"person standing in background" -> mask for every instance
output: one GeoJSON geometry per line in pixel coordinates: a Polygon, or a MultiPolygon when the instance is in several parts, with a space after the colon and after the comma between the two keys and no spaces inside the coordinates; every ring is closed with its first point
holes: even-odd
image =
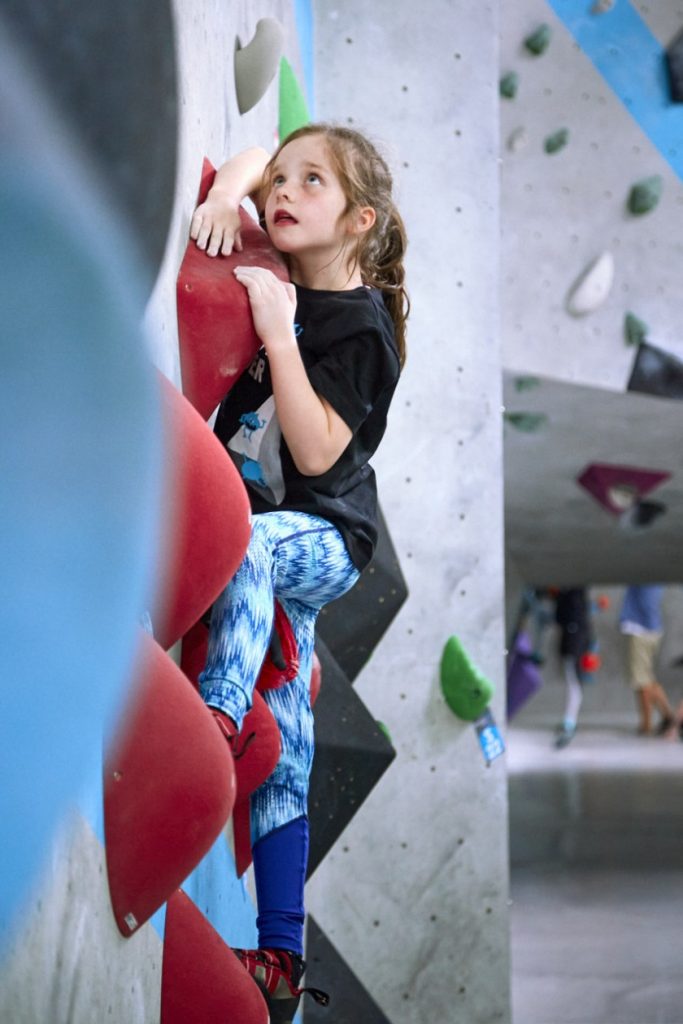
{"type": "Polygon", "coordinates": [[[555,621],[560,628],[560,638],[559,651],[563,666],[566,689],[566,697],[564,717],[556,732],[555,745],[559,750],[568,745],[576,733],[578,716],[583,698],[583,686],[581,660],[591,647],[592,635],[589,601],[585,588],[569,588],[559,590],[556,597],[555,621]]]}
{"type": "Polygon", "coordinates": [[[628,678],[636,697],[640,721],[638,731],[642,735],[651,735],[653,709],[657,710],[661,717],[657,729],[659,735],[666,733],[674,725],[674,714],[664,689],[656,679],[655,663],[663,635],[661,608],[663,585],[630,585],[626,590],[619,620],[620,629],[625,639],[628,678]]]}

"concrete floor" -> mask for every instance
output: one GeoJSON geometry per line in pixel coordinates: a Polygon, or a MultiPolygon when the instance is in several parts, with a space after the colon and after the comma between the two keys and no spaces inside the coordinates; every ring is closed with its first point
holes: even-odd
{"type": "Polygon", "coordinates": [[[683,743],[635,737],[631,728],[582,728],[569,748],[556,752],[547,729],[512,726],[507,734],[510,794],[513,1024],[683,1024],[683,743]]]}

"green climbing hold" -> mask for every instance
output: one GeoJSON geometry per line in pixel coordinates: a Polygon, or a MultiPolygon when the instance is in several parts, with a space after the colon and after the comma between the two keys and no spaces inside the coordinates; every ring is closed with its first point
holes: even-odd
{"type": "Polygon", "coordinates": [[[524,40],[524,44],[527,50],[532,54],[536,56],[543,54],[549,45],[552,33],[549,25],[545,23],[539,26],[535,31],[524,40]]]}
{"type": "Polygon", "coordinates": [[[453,635],[446,642],[441,660],[440,671],[441,688],[447,704],[458,717],[466,721],[476,721],[485,710],[493,697],[494,689],[490,681],[473,666],[457,637],[453,635]]]}
{"type": "Polygon", "coordinates": [[[294,72],[289,62],[283,57],[280,62],[279,95],[279,114],[278,133],[280,141],[287,137],[290,133],[310,122],[310,116],[304,95],[294,72]]]}
{"type": "Polygon", "coordinates": [[[540,413],[520,412],[504,412],[504,420],[516,429],[526,433],[534,433],[547,423],[548,417],[544,414],[540,413]]]}
{"type": "Polygon", "coordinates": [[[544,141],[544,148],[546,153],[551,154],[559,151],[567,144],[569,137],[569,132],[566,128],[562,128],[548,136],[544,141]]]}
{"type": "Polygon", "coordinates": [[[639,215],[649,212],[656,207],[661,197],[663,186],[662,176],[655,175],[637,182],[631,189],[628,199],[628,208],[631,213],[639,215]]]}
{"type": "Polygon", "coordinates": [[[648,329],[647,325],[631,312],[627,312],[624,319],[624,336],[627,345],[638,345],[645,341],[648,333],[648,329]]]}
{"type": "Polygon", "coordinates": [[[509,99],[513,99],[516,95],[518,89],[519,77],[516,72],[509,72],[500,79],[499,87],[500,95],[509,99]]]}
{"type": "Polygon", "coordinates": [[[520,376],[515,378],[515,388],[517,392],[521,392],[534,389],[540,386],[541,382],[539,378],[534,376],[520,376]]]}
{"type": "Polygon", "coordinates": [[[378,728],[383,734],[389,742],[393,745],[393,741],[390,733],[388,727],[384,723],[377,719],[375,723],[378,728]]]}

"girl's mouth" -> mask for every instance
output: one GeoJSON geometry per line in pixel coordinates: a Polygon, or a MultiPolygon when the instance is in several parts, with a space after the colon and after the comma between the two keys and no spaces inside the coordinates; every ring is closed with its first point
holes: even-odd
{"type": "Polygon", "coordinates": [[[281,209],[277,209],[274,214],[273,218],[273,222],[275,225],[286,224],[295,224],[299,222],[289,213],[285,210],[281,209]]]}

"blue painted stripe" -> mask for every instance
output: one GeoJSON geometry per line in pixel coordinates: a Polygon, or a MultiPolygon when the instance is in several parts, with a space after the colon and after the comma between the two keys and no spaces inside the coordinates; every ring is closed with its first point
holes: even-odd
{"type": "Polygon", "coordinates": [[[583,51],[678,177],[683,180],[683,105],[671,102],[664,49],[628,0],[617,0],[613,9],[600,15],[591,14],[592,0],[547,0],[549,5],[571,33],[583,51]]]}

